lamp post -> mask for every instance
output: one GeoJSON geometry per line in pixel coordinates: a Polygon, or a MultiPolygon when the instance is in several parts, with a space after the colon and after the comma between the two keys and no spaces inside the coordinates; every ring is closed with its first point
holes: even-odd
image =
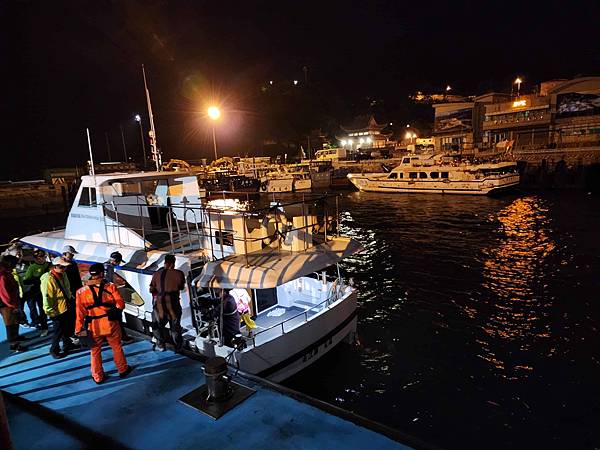
{"type": "Polygon", "coordinates": [[[520,88],[522,81],[523,80],[519,77],[517,77],[514,82],[517,86],[517,88],[518,92],[517,97],[520,97],[520,88]]]}
{"type": "Polygon", "coordinates": [[[141,139],[142,146],[143,152],[143,169],[146,169],[146,164],[147,160],[145,144],[144,139],[144,135],[142,122],[141,117],[138,113],[134,117],[135,121],[139,123],[141,139]]]}
{"type": "Polygon", "coordinates": [[[212,130],[213,140],[214,152],[215,162],[218,158],[217,151],[215,126],[216,122],[220,118],[221,114],[220,109],[216,106],[210,106],[207,111],[208,116],[212,121],[212,130]]]}

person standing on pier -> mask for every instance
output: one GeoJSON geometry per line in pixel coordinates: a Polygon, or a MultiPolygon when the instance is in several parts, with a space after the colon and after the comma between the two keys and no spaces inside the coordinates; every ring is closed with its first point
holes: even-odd
{"type": "Polygon", "coordinates": [[[0,262],[0,314],[2,317],[5,325],[8,343],[11,351],[20,352],[25,350],[20,343],[22,339],[19,335],[19,287],[12,273],[18,259],[12,255],[3,256],[0,262]]]}
{"type": "Polygon", "coordinates": [[[43,274],[40,280],[40,286],[42,294],[44,311],[47,315],[54,323],[54,327],[50,351],[51,356],[56,359],[62,358],[71,350],[77,349],[70,340],[70,333],[73,327],[71,314],[69,313],[68,308],[71,301],[71,294],[69,282],[65,272],[69,264],[61,257],[56,257],[52,262],[53,266],[50,272],[43,274]],[[60,351],[60,341],[63,340],[63,352],[60,351]]]}
{"type": "MultiPolygon", "coordinates": [[[[116,251],[112,253],[111,252],[109,260],[104,263],[105,276],[105,280],[119,286],[119,284],[115,273],[115,269],[119,266],[123,264],[123,258],[121,252],[116,251]]],[[[118,321],[121,329],[121,340],[122,344],[129,344],[135,341],[133,338],[127,334],[126,330],[122,321],[118,321]]],[[[122,277],[117,277],[120,279],[122,277]]]]}
{"type": "Polygon", "coordinates": [[[100,262],[90,265],[89,271],[91,276],[86,285],[78,290],[76,296],[77,313],[76,318],[76,329],[79,336],[88,335],[90,339],[91,372],[93,380],[99,385],[107,379],[103,369],[101,350],[102,344],[107,341],[113,352],[113,358],[120,377],[124,378],[134,369],[127,364],[121,343],[121,329],[119,325],[120,317],[125,306],[124,302],[115,284],[104,280],[104,267],[100,262]]]}
{"type": "Polygon", "coordinates": [[[150,292],[153,296],[153,312],[152,316],[153,320],[152,327],[157,348],[161,351],[165,351],[165,338],[166,330],[165,326],[168,320],[170,327],[170,334],[176,351],[182,350],[183,342],[180,323],[182,312],[180,301],[180,291],[185,289],[185,276],[183,272],[174,268],[176,259],[174,255],[166,255],[164,259],[164,267],[158,271],[154,273],[150,285],[150,292]]]}
{"type": "Polygon", "coordinates": [[[66,245],[63,249],[63,259],[69,264],[66,269],[65,273],[69,281],[71,296],[67,311],[70,317],[69,321],[72,326],[68,331],[68,335],[73,341],[76,346],[78,341],[75,335],[75,313],[76,309],[75,304],[76,292],[83,286],[78,265],[75,261],[74,258],[77,252],[72,245],[66,245]]]}
{"type": "Polygon", "coordinates": [[[51,267],[51,263],[46,260],[46,253],[42,250],[38,249],[33,252],[34,262],[30,264],[23,278],[23,284],[31,286],[27,295],[27,302],[30,312],[30,320],[32,325],[40,329],[40,336],[45,337],[48,333],[48,326],[47,317],[44,311],[43,302],[43,298],[40,287],[42,275],[48,272],[51,267]]]}

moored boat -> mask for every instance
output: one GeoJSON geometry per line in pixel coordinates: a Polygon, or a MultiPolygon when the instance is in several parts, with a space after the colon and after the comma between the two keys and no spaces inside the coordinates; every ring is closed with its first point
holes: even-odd
{"type": "Polygon", "coordinates": [[[72,245],[77,252],[77,261],[83,265],[106,261],[114,250],[122,253],[124,262],[115,272],[122,280],[119,289],[126,303],[124,317],[129,327],[148,334],[151,328],[152,298],[148,288],[152,275],[161,268],[167,253],[176,255],[176,268],[184,272],[188,284],[181,295],[183,336],[187,347],[208,356],[217,355],[230,357],[242,370],[279,381],[306,367],[343,339],[352,337],[356,328],[356,290],[341,279],[336,263],[361,249],[356,242],[338,235],[339,228],[335,205],[330,203],[333,197],[324,196],[307,198],[306,202],[278,203],[268,207],[249,209],[234,201],[207,203],[202,200],[196,174],[177,172],[134,173],[84,176],[64,229],[22,237],[22,243],[59,255],[65,245],[72,245]],[[219,289],[242,289],[250,299],[250,307],[257,329],[240,328],[241,335],[234,347],[225,345],[222,331],[217,324],[218,309],[208,307],[219,299],[219,289]]]}
{"type": "Polygon", "coordinates": [[[439,155],[408,155],[402,159],[401,163],[388,173],[370,173],[366,174],[348,173],[348,180],[361,191],[374,192],[463,194],[480,195],[485,195],[518,185],[520,177],[517,168],[516,161],[476,163],[465,161],[459,161],[439,155]]]}

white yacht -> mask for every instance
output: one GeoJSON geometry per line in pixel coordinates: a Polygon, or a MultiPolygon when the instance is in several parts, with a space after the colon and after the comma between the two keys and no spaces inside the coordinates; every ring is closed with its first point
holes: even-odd
{"type": "Polygon", "coordinates": [[[124,316],[129,328],[151,335],[152,297],[148,290],[151,277],[163,265],[165,254],[176,254],[176,267],[186,274],[187,286],[181,295],[183,332],[186,347],[207,356],[218,355],[225,356],[242,370],[278,381],[285,379],[313,362],[342,340],[353,338],[356,328],[356,290],[341,278],[337,262],[361,249],[355,241],[338,235],[336,203],[331,204],[331,196],[312,197],[304,203],[276,203],[262,209],[249,209],[236,200],[218,200],[216,204],[202,202],[195,173],[154,172],[131,174],[107,174],[84,177],[68,217],[65,229],[41,233],[21,238],[24,244],[59,255],[65,245],[72,245],[77,251],[76,260],[84,270],[88,264],[106,261],[114,250],[122,253],[125,262],[115,271],[122,281],[119,288],[126,302],[124,316]],[[250,299],[250,307],[256,326],[253,330],[242,327],[240,340],[235,348],[224,345],[213,305],[218,296],[219,288],[244,290],[250,299]]]}
{"type": "Polygon", "coordinates": [[[474,163],[456,161],[451,158],[440,155],[410,155],[403,158],[400,164],[388,173],[349,173],[347,176],[351,183],[361,191],[376,192],[463,194],[485,195],[504,189],[518,185],[520,177],[517,168],[516,162],[474,163]]]}

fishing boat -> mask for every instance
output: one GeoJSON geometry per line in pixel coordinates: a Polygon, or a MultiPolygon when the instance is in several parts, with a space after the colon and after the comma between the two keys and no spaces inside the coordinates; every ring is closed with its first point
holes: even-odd
{"type": "Polygon", "coordinates": [[[361,191],[372,192],[421,193],[459,194],[486,195],[518,185],[520,177],[518,172],[516,163],[511,161],[478,163],[458,160],[440,155],[410,155],[403,158],[400,164],[388,173],[370,173],[366,174],[350,173],[347,176],[350,182],[361,191]]]}
{"type": "Polygon", "coordinates": [[[340,276],[338,262],[360,250],[360,244],[339,234],[336,196],[306,197],[303,202],[273,204],[251,208],[238,200],[229,199],[206,202],[201,197],[196,174],[181,172],[145,172],[130,174],[120,173],[83,176],[64,229],[39,233],[21,238],[24,244],[59,255],[65,245],[72,245],[77,252],[76,259],[80,266],[107,261],[111,252],[120,251],[124,261],[115,271],[120,280],[119,289],[125,301],[124,318],[129,328],[151,335],[152,296],[148,289],[152,275],[162,267],[167,253],[176,255],[175,267],[185,273],[187,284],[181,296],[183,337],[187,348],[207,356],[222,355],[242,370],[278,381],[285,379],[315,361],[344,339],[352,339],[356,329],[356,290],[340,276]],[[250,308],[256,327],[242,326],[234,347],[225,345],[218,318],[221,288],[243,290],[250,299],[250,308]]]}

